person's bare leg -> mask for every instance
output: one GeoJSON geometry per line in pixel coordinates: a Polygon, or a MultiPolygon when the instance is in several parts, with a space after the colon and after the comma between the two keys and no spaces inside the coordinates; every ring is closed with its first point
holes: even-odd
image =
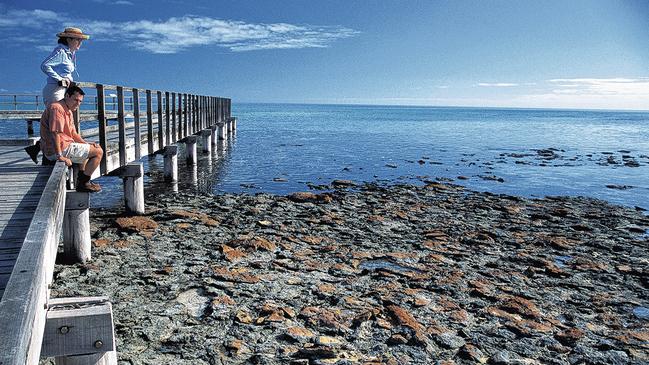
{"type": "Polygon", "coordinates": [[[101,147],[95,147],[91,145],[89,153],[89,158],[85,161],[85,165],[83,169],[88,176],[92,176],[92,175],[99,165],[102,159],[103,155],[103,151],[101,147]]]}

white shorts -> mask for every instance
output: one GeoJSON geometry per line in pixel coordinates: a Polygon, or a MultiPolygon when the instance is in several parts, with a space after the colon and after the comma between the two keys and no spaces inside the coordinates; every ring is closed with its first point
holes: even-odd
{"type": "MultiPolygon", "coordinates": [[[[83,143],[72,143],[62,152],[62,156],[66,157],[70,159],[72,163],[78,163],[76,164],[82,163],[87,160],[89,155],[90,145],[83,143]]],[[[56,155],[46,157],[50,160],[53,161],[57,160],[56,155]]]]}
{"type": "Polygon", "coordinates": [[[65,95],[66,88],[57,84],[51,84],[47,83],[44,87],[42,91],[43,101],[46,107],[51,103],[59,101],[63,99],[65,95]]]}

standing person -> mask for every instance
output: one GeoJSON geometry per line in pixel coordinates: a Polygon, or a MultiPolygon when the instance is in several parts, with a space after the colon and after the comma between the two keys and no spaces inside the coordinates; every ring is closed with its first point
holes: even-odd
{"type": "MultiPolygon", "coordinates": [[[[64,98],[65,91],[67,87],[73,84],[73,73],[76,68],[76,52],[80,47],[83,40],[89,39],[89,35],[85,34],[78,28],[73,27],[69,27],[56,35],[59,37],[57,46],[51,53],[41,64],[41,69],[47,76],[47,81],[42,91],[43,101],[46,107],[53,102],[57,102],[64,98]]],[[[40,144],[38,141],[35,145],[26,147],[25,149],[34,162],[37,163],[37,157],[40,150],[40,144]]]]}
{"type": "Polygon", "coordinates": [[[73,74],[76,69],[76,53],[79,49],[83,40],[89,39],[89,35],[85,34],[78,28],[72,27],[67,27],[63,32],[56,34],[59,38],[57,47],[51,53],[41,64],[41,69],[47,76],[47,80],[42,92],[45,106],[64,98],[65,89],[73,82],[73,74]]]}
{"type": "Polygon", "coordinates": [[[75,127],[72,113],[78,109],[82,102],[85,94],[83,90],[76,85],[72,85],[66,89],[64,98],[60,101],[51,103],[45,111],[41,119],[40,130],[43,153],[47,161],[64,161],[69,167],[73,163],[80,164],[78,176],[76,183],[76,191],[87,192],[97,192],[101,191],[100,185],[89,181],[92,175],[101,162],[103,155],[103,151],[100,145],[94,142],[86,142],[77,132],[75,127]]]}

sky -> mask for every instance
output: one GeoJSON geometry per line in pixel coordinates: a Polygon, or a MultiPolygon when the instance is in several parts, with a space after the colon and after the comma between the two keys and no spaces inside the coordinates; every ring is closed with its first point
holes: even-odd
{"type": "Polygon", "coordinates": [[[0,0],[0,38],[3,44],[0,54],[0,93],[39,93],[46,79],[39,65],[56,45],[56,34],[68,26],[75,26],[92,35],[77,54],[78,81],[229,97],[235,102],[309,103],[545,108],[610,109],[649,110],[649,1],[645,0],[511,0],[411,0],[278,0],[274,1],[164,0],[46,0],[0,0]]]}

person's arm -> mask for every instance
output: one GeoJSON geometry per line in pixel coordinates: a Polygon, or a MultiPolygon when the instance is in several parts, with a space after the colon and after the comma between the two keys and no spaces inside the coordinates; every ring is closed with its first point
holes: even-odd
{"type": "MultiPolygon", "coordinates": [[[[41,64],[41,70],[47,75],[58,81],[68,83],[69,81],[57,73],[53,68],[55,66],[64,62],[64,50],[58,46],[41,64]]],[[[61,86],[66,86],[65,84],[61,86]]]]}
{"type": "Polygon", "coordinates": [[[62,155],[62,152],[60,148],[60,132],[52,132],[54,144],[54,148],[57,162],[58,161],[64,161],[67,166],[71,166],[72,164],[71,160],[68,158],[62,155]]]}

